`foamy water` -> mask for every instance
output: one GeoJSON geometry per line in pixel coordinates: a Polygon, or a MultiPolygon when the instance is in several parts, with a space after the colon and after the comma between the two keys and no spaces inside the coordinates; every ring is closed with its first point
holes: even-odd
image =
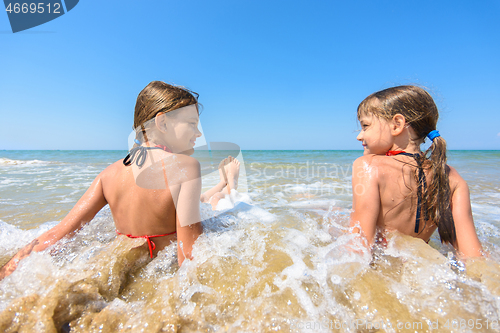
{"type": "MultiPolygon", "coordinates": [[[[470,184],[476,228],[490,259],[471,260],[465,263],[456,260],[450,248],[441,246],[435,234],[429,245],[419,240],[395,234],[388,237],[387,249],[378,249],[373,257],[366,253],[352,253],[345,246],[355,247],[359,240],[346,232],[352,197],[350,191],[351,164],[361,152],[285,151],[244,151],[248,192],[236,193],[218,203],[221,214],[214,214],[208,205],[201,205],[205,233],[196,242],[193,254],[195,259],[178,268],[175,243],[163,250],[151,261],[146,248],[138,247],[145,241],[116,236],[110,210],[106,207],[77,234],[40,253],[30,254],[12,275],[0,282],[0,331],[57,332],[63,327],[71,327],[71,332],[267,332],[271,331],[316,332],[450,332],[499,332],[500,307],[499,258],[500,212],[497,205],[500,195],[499,165],[500,152],[450,152],[450,161],[470,184]]],[[[82,194],[95,176],[107,165],[123,156],[124,152],[0,152],[0,178],[0,265],[22,247],[60,221],[82,194]]],[[[208,177],[203,187],[211,186],[217,179],[208,177]]]]}

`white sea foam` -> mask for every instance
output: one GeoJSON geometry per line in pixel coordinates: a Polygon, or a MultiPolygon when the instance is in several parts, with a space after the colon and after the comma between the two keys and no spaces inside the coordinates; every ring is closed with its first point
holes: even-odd
{"type": "Polygon", "coordinates": [[[249,195],[245,193],[241,194],[236,190],[232,190],[230,195],[227,195],[218,202],[216,209],[216,211],[227,213],[235,214],[241,219],[247,220],[256,219],[265,222],[271,222],[275,220],[275,216],[272,214],[257,206],[253,205],[252,201],[249,195]]]}
{"type": "Polygon", "coordinates": [[[44,232],[55,226],[58,222],[48,222],[41,225],[34,229],[24,230],[0,220],[0,250],[3,254],[7,256],[14,255],[18,250],[26,245],[31,241],[44,232]]]}
{"type": "Polygon", "coordinates": [[[319,209],[317,208],[323,209],[327,209],[332,206],[335,206],[336,202],[335,200],[304,200],[302,201],[294,201],[290,203],[288,203],[288,206],[296,208],[302,208],[319,209]]]}

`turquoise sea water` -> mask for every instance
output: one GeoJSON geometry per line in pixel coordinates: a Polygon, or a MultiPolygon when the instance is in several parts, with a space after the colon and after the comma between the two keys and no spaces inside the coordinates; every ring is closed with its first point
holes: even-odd
{"type": "MultiPolygon", "coordinates": [[[[245,205],[204,221],[205,233],[198,241],[195,260],[180,268],[176,264],[175,245],[166,248],[154,260],[139,267],[125,264],[131,255],[129,242],[115,237],[111,212],[106,208],[75,236],[40,254],[32,254],[16,272],[0,283],[0,328],[14,330],[16,323],[49,332],[52,324],[56,332],[65,323],[71,322],[72,332],[87,332],[234,331],[375,332],[376,328],[351,324],[361,319],[366,324],[384,323],[379,331],[398,332],[397,323],[421,323],[423,328],[409,331],[452,331],[452,320],[464,320],[468,326],[461,331],[498,331],[484,325],[479,329],[477,323],[491,323],[500,319],[500,247],[500,151],[450,151],[449,161],[469,184],[476,230],[491,259],[474,261],[466,267],[454,258],[451,249],[440,244],[436,234],[429,245],[397,235],[390,239],[388,249],[375,257],[355,256],[342,248],[349,238],[346,232],[352,197],[350,187],[352,162],[361,155],[362,151],[242,151],[244,170],[240,189],[245,205]],[[440,329],[429,329],[429,323],[442,322],[440,329]],[[335,323],[347,324],[335,329],[335,323]]],[[[98,174],[107,166],[126,155],[126,151],[0,151],[0,264],[5,263],[19,249],[63,218],[98,174]]],[[[202,185],[207,189],[218,180],[208,174],[202,185]]],[[[202,205],[203,215],[212,217],[210,209],[202,205]]]]}

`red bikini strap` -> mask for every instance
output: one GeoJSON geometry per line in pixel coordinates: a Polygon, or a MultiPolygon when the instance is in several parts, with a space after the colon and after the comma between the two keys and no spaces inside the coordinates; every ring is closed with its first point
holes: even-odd
{"type": "Polygon", "coordinates": [[[394,156],[399,154],[406,153],[405,151],[388,151],[386,154],[386,156],[394,156]]]}
{"type": "Polygon", "coordinates": [[[164,150],[166,152],[172,153],[172,151],[167,147],[163,145],[158,144],[154,146],[157,148],[160,148],[164,150]]]}

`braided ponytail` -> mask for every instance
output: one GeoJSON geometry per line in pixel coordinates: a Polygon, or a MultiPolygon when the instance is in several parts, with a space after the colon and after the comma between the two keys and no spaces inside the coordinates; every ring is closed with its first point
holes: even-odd
{"type": "Polygon", "coordinates": [[[452,245],[456,245],[456,232],[450,204],[451,200],[451,194],[449,182],[449,168],[447,164],[446,147],[446,141],[440,136],[433,139],[432,144],[422,156],[428,161],[432,174],[427,190],[424,194],[424,201],[426,203],[428,218],[432,221],[437,224],[441,242],[448,243],[452,245]]]}

